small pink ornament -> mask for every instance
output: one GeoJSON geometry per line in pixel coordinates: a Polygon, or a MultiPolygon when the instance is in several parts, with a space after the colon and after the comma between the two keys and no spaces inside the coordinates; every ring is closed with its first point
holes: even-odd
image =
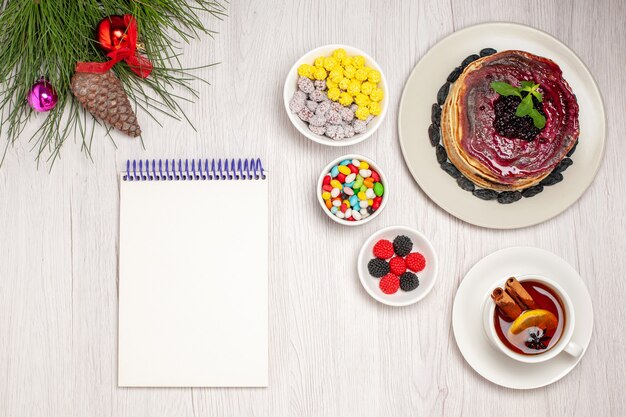
{"type": "Polygon", "coordinates": [[[58,97],[56,92],[50,83],[44,78],[34,84],[30,89],[27,95],[27,101],[32,109],[38,112],[45,112],[49,111],[55,107],[58,101],[58,97]]]}

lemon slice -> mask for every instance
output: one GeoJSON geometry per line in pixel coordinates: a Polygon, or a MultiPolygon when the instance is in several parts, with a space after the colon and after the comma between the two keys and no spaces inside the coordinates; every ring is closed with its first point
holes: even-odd
{"type": "Polygon", "coordinates": [[[549,311],[542,309],[535,309],[526,311],[519,315],[514,321],[509,329],[512,334],[518,334],[524,330],[534,326],[542,329],[545,331],[553,331],[557,328],[558,321],[555,315],[549,311]]]}

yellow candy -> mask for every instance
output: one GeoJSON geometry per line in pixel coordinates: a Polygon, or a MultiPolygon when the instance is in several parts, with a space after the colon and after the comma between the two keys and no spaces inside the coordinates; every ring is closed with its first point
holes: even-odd
{"type": "Polygon", "coordinates": [[[359,199],[360,200],[366,200],[367,198],[365,192],[359,192],[357,195],[357,196],[359,199]]]}
{"type": "Polygon", "coordinates": [[[349,200],[345,199],[347,200],[343,200],[343,204],[344,204],[348,207],[350,207],[350,203],[349,200]]]}
{"type": "Polygon", "coordinates": [[[356,69],[363,68],[365,65],[365,60],[363,56],[354,56],[353,59],[352,64],[356,69]]]}
{"type": "Polygon", "coordinates": [[[317,57],[314,62],[314,66],[318,68],[322,68],[324,63],[324,57],[317,57]]]}
{"type": "Polygon", "coordinates": [[[342,62],[343,59],[347,57],[347,53],[346,52],[343,48],[339,48],[339,49],[334,50],[332,55],[338,62],[342,62]]]}
{"type": "Polygon", "coordinates": [[[356,80],[351,80],[349,83],[347,91],[354,96],[359,93],[360,93],[360,82],[356,80]]]}
{"type": "Polygon", "coordinates": [[[339,103],[344,106],[348,106],[352,104],[353,100],[352,96],[350,94],[346,92],[342,92],[339,99],[339,103]]]}
{"type": "Polygon", "coordinates": [[[355,73],[354,78],[360,81],[364,81],[367,80],[368,76],[368,73],[366,69],[364,68],[359,68],[361,69],[357,69],[355,73]]]}
{"type": "Polygon", "coordinates": [[[327,73],[325,69],[323,68],[316,68],[313,75],[316,80],[322,80],[326,79],[327,75],[327,73]]]}
{"type": "Polygon", "coordinates": [[[377,83],[380,82],[381,76],[380,72],[372,69],[368,74],[368,80],[373,83],[377,83]]]}
{"type": "Polygon", "coordinates": [[[327,94],[329,99],[335,101],[336,101],[339,99],[341,92],[338,88],[334,87],[328,89],[328,93],[327,94]]]}
{"type": "Polygon", "coordinates": [[[361,84],[361,92],[366,95],[370,95],[374,88],[374,84],[373,84],[370,82],[366,81],[361,84]]]}
{"type": "Polygon", "coordinates": [[[337,65],[338,64],[336,59],[331,56],[332,57],[325,57],[323,61],[324,63],[324,68],[329,71],[333,70],[337,65]]]}
{"type": "Polygon", "coordinates": [[[324,200],[329,200],[331,196],[332,195],[328,192],[323,192],[322,195],[321,195],[324,200]]]}
{"type": "Polygon", "coordinates": [[[355,101],[357,105],[362,106],[364,107],[369,105],[371,101],[370,102],[370,98],[367,95],[360,93],[355,96],[355,101]]]}
{"type": "Polygon", "coordinates": [[[363,169],[365,170],[369,168],[369,164],[367,162],[363,161],[361,161],[359,167],[359,169],[363,169]]]}
{"type": "Polygon", "coordinates": [[[342,187],[342,183],[339,181],[334,179],[330,181],[330,185],[334,188],[339,188],[341,191],[342,187]]]}
{"type": "Polygon", "coordinates": [[[350,79],[346,78],[342,78],[342,80],[338,83],[338,87],[342,90],[347,90],[349,85],[350,79]]]}
{"type": "Polygon", "coordinates": [[[370,95],[370,99],[375,102],[377,102],[381,101],[384,97],[384,92],[379,88],[374,88],[370,95]]]}
{"type": "Polygon", "coordinates": [[[298,69],[298,75],[302,77],[312,78],[314,69],[314,67],[308,64],[302,64],[298,69]]]}
{"type": "Polygon", "coordinates": [[[355,72],[356,72],[356,68],[352,65],[346,65],[344,68],[344,73],[345,77],[350,78],[350,79],[354,78],[355,72]]]}
{"type": "Polygon", "coordinates": [[[349,175],[351,172],[351,170],[346,166],[343,165],[338,167],[339,172],[345,175],[349,175]]]}
{"type": "Polygon", "coordinates": [[[342,59],[341,63],[344,67],[350,65],[352,65],[353,59],[352,57],[348,56],[347,56],[342,59]]]}
{"type": "Polygon", "coordinates": [[[370,113],[371,114],[375,116],[379,115],[381,112],[381,108],[379,102],[370,102],[368,106],[370,113]]]}
{"type": "Polygon", "coordinates": [[[327,79],[326,82],[327,89],[336,88],[338,87],[337,83],[332,82],[332,81],[327,79]]]}
{"type": "Polygon", "coordinates": [[[356,111],[355,114],[356,117],[361,120],[366,120],[367,118],[370,114],[368,107],[364,106],[359,106],[356,111]]]}
{"type": "Polygon", "coordinates": [[[368,205],[371,206],[373,205],[373,199],[368,199],[367,202],[368,200],[368,205]]]}
{"type": "Polygon", "coordinates": [[[328,76],[328,77],[331,81],[335,83],[339,83],[343,78],[343,72],[341,68],[337,67],[331,71],[330,72],[328,76]]]}

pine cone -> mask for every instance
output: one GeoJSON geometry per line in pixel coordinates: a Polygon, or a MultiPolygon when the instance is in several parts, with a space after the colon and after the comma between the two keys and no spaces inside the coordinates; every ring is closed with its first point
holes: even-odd
{"type": "Polygon", "coordinates": [[[86,108],[93,116],[104,121],[115,128],[132,137],[136,137],[141,134],[141,130],[134,113],[127,95],[120,81],[111,70],[104,73],[99,73],[77,72],[73,75],[71,82],[71,90],[82,106],[86,108]]]}

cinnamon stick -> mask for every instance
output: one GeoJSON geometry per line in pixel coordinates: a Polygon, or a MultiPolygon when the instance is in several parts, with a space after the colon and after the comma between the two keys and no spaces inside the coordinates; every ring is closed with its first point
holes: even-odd
{"type": "Polygon", "coordinates": [[[524,310],[537,309],[538,307],[533,299],[527,291],[523,287],[520,283],[515,277],[511,277],[506,281],[505,288],[506,291],[517,304],[524,310]]]}
{"type": "Polygon", "coordinates": [[[522,313],[522,309],[517,304],[511,297],[510,295],[501,288],[497,287],[492,291],[491,297],[498,307],[510,320],[514,320],[522,313]]]}

